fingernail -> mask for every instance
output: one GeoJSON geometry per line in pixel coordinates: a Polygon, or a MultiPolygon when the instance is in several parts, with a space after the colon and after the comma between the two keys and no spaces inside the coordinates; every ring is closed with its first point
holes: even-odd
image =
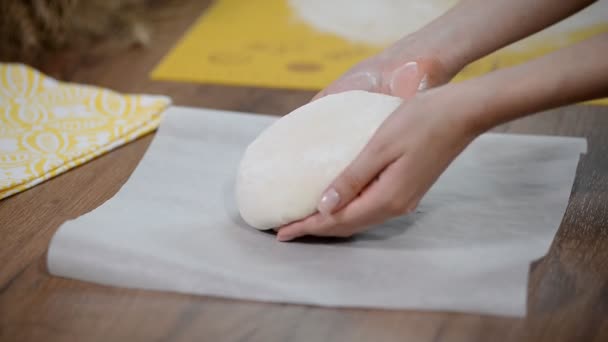
{"type": "Polygon", "coordinates": [[[428,76],[426,73],[421,80],[418,87],[418,91],[422,91],[427,89],[428,87],[428,76]]]}
{"type": "Polygon", "coordinates": [[[340,196],[334,188],[329,188],[323,195],[319,203],[317,208],[320,213],[324,215],[328,215],[329,216],[338,205],[340,201],[340,196]]]}
{"type": "Polygon", "coordinates": [[[417,74],[418,72],[418,63],[414,61],[410,62],[409,62],[404,65],[401,70],[403,72],[407,71],[413,73],[413,74],[417,74]]]}
{"type": "Polygon", "coordinates": [[[389,89],[391,93],[396,96],[407,97],[414,96],[416,92],[417,88],[414,87],[420,87],[420,84],[412,83],[412,80],[417,80],[419,76],[418,75],[419,70],[417,62],[408,62],[394,71],[389,84],[389,89]]]}

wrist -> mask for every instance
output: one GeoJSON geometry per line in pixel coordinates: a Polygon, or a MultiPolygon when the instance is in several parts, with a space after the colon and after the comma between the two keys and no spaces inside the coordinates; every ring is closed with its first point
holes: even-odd
{"type": "Polygon", "coordinates": [[[447,84],[420,94],[417,96],[426,98],[426,101],[437,104],[440,112],[437,114],[443,116],[453,130],[458,132],[467,139],[472,141],[476,137],[493,128],[495,125],[492,121],[492,116],[485,113],[491,111],[492,101],[484,92],[477,90],[472,82],[460,82],[447,84]]]}

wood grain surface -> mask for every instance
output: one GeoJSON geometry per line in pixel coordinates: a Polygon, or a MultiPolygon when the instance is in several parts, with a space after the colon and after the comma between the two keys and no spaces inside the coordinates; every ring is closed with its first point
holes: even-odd
{"type": "MultiPolygon", "coordinates": [[[[569,204],[561,226],[547,256],[531,265],[527,316],[523,319],[436,312],[336,309],[294,305],[282,305],[113,288],[50,276],[46,270],[45,255],[50,239],[61,223],[92,210],[113,196],[128,178],[153,138],[151,134],[38,186],[0,202],[0,341],[374,341],[608,341],[608,108],[577,105],[540,114],[499,127],[496,131],[588,137],[589,153],[581,159],[569,204]]],[[[207,8],[209,1],[183,0],[182,5],[169,11],[162,7],[162,1],[152,9],[158,14],[154,24],[154,41],[148,48],[121,52],[98,50],[77,52],[69,51],[49,56],[35,66],[62,80],[98,85],[126,92],[158,93],[171,96],[176,104],[281,115],[305,103],[313,94],[309,92],[150,81],[147,74],[184,32],[197,16],[207,8]]]]}

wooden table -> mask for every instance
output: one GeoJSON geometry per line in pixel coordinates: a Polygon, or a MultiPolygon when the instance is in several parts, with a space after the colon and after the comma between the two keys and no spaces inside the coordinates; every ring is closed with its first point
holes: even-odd
{"type": "MultiPolygon", "coordinates": [[[[45,255],[50,239],[61,223],[92,210],[113,196],[130,175],[153,138],[151,134],[34,188],[0,202],[0,341],[316,341],[522,341],[608,341],[608,107],[595,107],[579,105],[540,114],[499,127],[496,131],[526,133],[583,136],[588,137],[589,153],[581,159],[567,212],[548,255],[531,266],[527,317],[523,319],[435,312],[335,309],[290,305],[281,305],[113,288],[50,276],[46,270],[45,255]]],[[[149,81],[148,73],[198,15],[208,6],[208,1],[192,1],[168,15],[160,15],[155,22],[155,39],[148,49],[136,49],[120,54],[101,51],[71,52],[51,56],[37,67],[62,80],[99,85],[125,92],[157,93],[170,95],[176,104],[261,113],[283,114],[307,102],[313,94],[309,92],[149,81]]]]}

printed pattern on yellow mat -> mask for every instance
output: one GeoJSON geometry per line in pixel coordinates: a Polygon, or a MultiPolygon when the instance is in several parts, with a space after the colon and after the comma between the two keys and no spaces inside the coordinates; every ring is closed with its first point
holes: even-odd
{"type": "MultiPolygon", "coordinates": [[[[217,0],[197,21],[189,31],[156,68],[151,75],[152,79],[221,84],[317,90],[323,88],[356,63],[380,51],[382,47],[353,43],[334,35],[320,32],[297,18],[285,0],[263,0],[253,1],[231,0],[217,0]]],[[[560,43],[540,41],[523,49],[503,49],[470,65],[456,77],[455,81],[476,77],[498,68],[512,66],[540,56],[561,47],[587,38],[601,32],[608,32],[608,23],[575,31],[560,38],[560,43]]],[[[593,102],[608,105],[608,99],[593,102]]]]}
{"type": "Polygon", "coordinates": [[[123,95],[104,89],[88,86],[63,83],[46,76],[27,66],[19,64],[0,64],[0,199],[4,198],[34,186],[153,130],[158,127],[162,112],[170,103],[170,99],[162,96],[136,95],[123,95]]]}

